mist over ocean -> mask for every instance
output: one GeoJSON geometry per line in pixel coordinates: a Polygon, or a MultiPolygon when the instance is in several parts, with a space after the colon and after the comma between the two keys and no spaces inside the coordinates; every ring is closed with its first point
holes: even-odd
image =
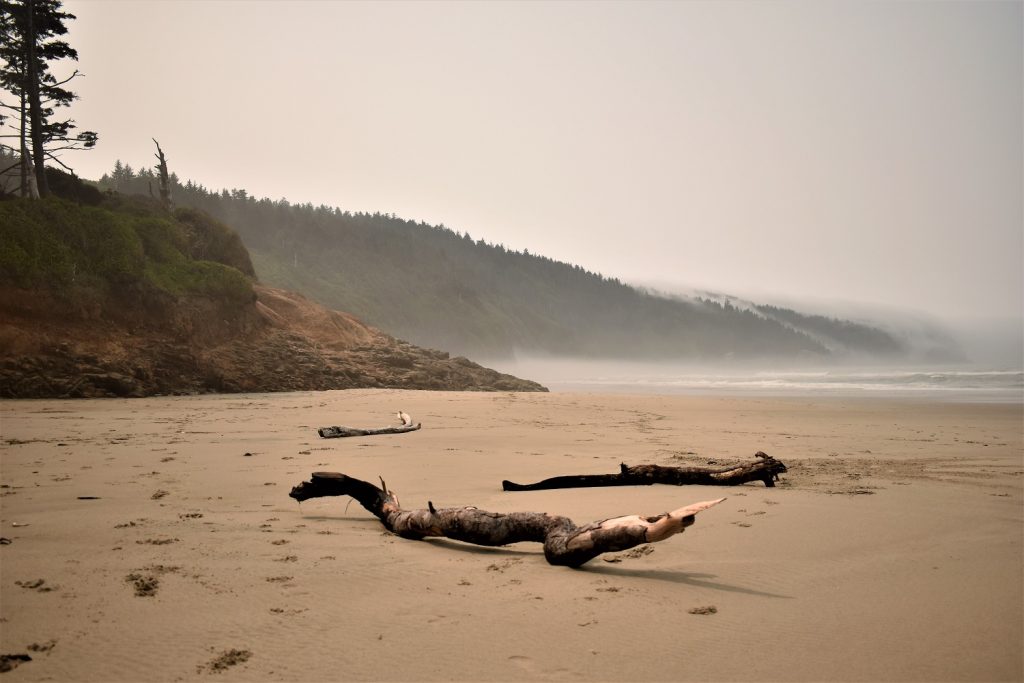
{"type": "Polygon", "coordinates": [[[676,394],[749,394],[771,396],[897,397],[972,402],[1024,402],[1024,369],[1009,369],[890,366],[886,367],[846,366],[823,368],[767,368],[744,364],[717,367],[650,363],[628,363],[551,359],[521,359],[513,361],[491,361],[493,366],[540,382],[554,391],[625,392],[676,394]]]}

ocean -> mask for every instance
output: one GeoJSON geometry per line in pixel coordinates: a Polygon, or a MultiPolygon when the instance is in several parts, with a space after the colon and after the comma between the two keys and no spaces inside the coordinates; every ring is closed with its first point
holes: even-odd
{"type": "Polygon", "coordinates": [[[584,361],[529,360],[510,363],[495,362],[492,367],[540,382],[553,391],[630,392],[680,394],[749,394],[779,396],[805,396],[816,395],[880,397],[900,397],[973,402],[1024,402],[1024,370],[982,369],[890,368],[764,369],[754,367],[716,368],[676,367],[651,363],[618,364],[584,361]]]}

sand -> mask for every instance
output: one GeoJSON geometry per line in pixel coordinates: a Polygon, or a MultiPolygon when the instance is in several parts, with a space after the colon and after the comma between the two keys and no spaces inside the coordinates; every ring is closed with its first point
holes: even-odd
{"type": "Polygon", "coordinates": [[[0,547],[0,654],[31,656],[3,675],[5,681],[137,681],[580,680],[590,681],[787,680],[1013,680],[1024,679],[1022,405],[931,403],[888,400],[572,394],[483,394],[358,390],[334,392],[95,400],[0,401],[2,444],[0,547]],[[654,514],[700,500],[728,496],[681,536],[594,560],[578,570],[549,566],[536,544],[483,549],[447,540],[408,541],[392,535],[356,503],[343,499],[290,500],[289,488],[319,470],[332,470],[373,481],[382,475],[407,507],[473,505],[495,511],[548,511],[582,522],[630,513],[654,514]],[[790,467],[777,488],[642,487],[503,493],[501,479],[528,482],[556,475],[616,472],[619,462],[673,464],[746,459],[761,449],[790,467]],[[321,440],[318,426],[386,427],[400,408],[424,423],[422,431],[397,435],[321,440]]]}

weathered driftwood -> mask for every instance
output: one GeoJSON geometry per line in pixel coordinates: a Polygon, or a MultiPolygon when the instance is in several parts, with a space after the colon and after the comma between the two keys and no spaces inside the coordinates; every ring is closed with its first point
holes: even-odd
{"type": "Polygon", "coordinates": [[[676,485],[701,485],[732,486],[754,481],[763,481],[767,487],[773,487],[778,475],[788,470],[783,463],[764,453],[759,451],[754,462],[720,468],[702,467],[670,467],[655,465],[628,466],[622,462],[620,472],[615,474],[581,475],[570,475],[551,478],[530,484],[519,484],[506,480],[501,483],[504,491],[524,491],[569,488],[624,486],[661,484],[676,485]]]}
{"type": "Polygon", "coordinates": [[[603,520],[580,526],[565,517],[533,512],[497,513],[484,511],[474,507],[436,508],[429,501],[427,509],[403,510],[396,496],[381,479],[381,487],[335,472],[312,473],[311,480],[294,487],[288,495],[299,501],[326,496],[350,496],[382,521],[385,528],[405,538],[418,540],[427,537],[443,537],[485,546],[500,546],[517,542],[542,542],[547,561],[554,565],[577,567],[603,553],[624,550],[638,545],[664,540],[693,524],[697,513],[721,502],[725,498],[701,502],[654,516],[631,515],[603,520]]]}
{"type": "Polygon", "coordinates": [[[404,433],[419,430],[422,426],[420,422],[413,424],[411,417],[405,413],[400,411],[396,414],[402,423],[401,426],[381,428],[377,429],[364,429],[338,426],[324,427],[318,429],[319,435],[323,438],[333,438],[404,433]]]}

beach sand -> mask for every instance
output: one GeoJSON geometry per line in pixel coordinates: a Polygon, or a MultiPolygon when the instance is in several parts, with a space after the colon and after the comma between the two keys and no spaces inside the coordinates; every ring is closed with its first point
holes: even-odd
{"type": "Polygon", "coordinates": [[[0,547],[0,654],[32,657],[4,675],[4,681],[415,681],[579,680],[590,681],[820,680],[1019,681],[1024,677],[1024,527],[1021,405],[845,399],[572,394],[486,394],[358,390],[333,392],[61,401],[0,401],[0,536],[10,540],[0,547]],[[627,514],[655,514],[693,502],[728,496],[682,534],[637,550],[601,556],[578,570],[549,566],[536,543],[486,549],[448,540],[408,541],[387,533],[376,519],[349,498],[312,499],[300,505],[287,496],[291,486],[324,469],[376,482],[382,476],[406,507],[473,505],[492,511],[546,511],[584,522],[627,514]],[[502,479],[525,483],[557,475],[616,472],[620,463],[699,464],[749,459],[761,449],[790,466],[776,489],[754,483],[732,488],[651,486],[504,493],[502,479]],[[322,426],[380,427],[395,424],[398,409],[423,422],[423,430],[407,434],[324,440],[315,431],[322,426]]]}

